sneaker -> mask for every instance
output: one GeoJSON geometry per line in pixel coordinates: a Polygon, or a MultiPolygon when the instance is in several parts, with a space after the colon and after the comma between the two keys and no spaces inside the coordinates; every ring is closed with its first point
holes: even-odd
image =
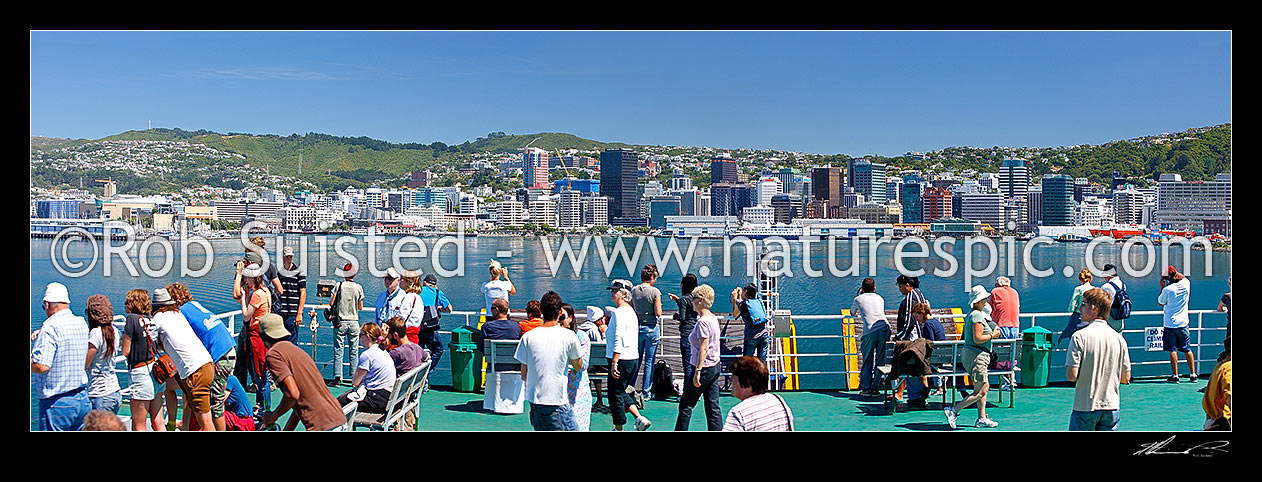
{"type": "Polygon", "coordinates": [[[651,421],[646,418],[642,416],[637,418],[636,422],[635,427],[637,431],[645,431],[649,429],[652,425],[651,421]]]}
{"type": "Polygon", "coordinates": [[[956,421],[957,415],[953,407],[947,407],[943,410],[947,419],[947,423],[952,429],[956,429],[956,421]]]}
{"type": "Polygon", "coordinates": [[[1179,383],[1179,378],[1177,375],[1173,375],[1169,377],[1166,380],[1167,383],[1175,383],[1175,384],[1179,383]]]}
{"type": "Polygon", "coordinates": [[[1197,383],[1198,381],[1198,376],[1194,374],[1189,377],[1189,382],[1193,383],[1197,383]]]}
{"type": "Polygon", "coordinates": [[[998,426],[998,423],[988,418],[981,418],[976,421],[975,427],[980,428],[994,428],[998,426]]]}

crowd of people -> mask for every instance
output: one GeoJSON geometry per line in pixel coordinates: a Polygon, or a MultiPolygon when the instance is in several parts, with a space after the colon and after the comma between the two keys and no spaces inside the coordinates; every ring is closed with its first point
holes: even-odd
{"type": "MultiPolygon", "coordinates": [[[[293,412],[283,429],[340,430],[347,424],[342,407],[355,401],[363,412],[386,413],[396,379],[427,362],[437,364],[443,354],[438,319],[453,306],[433,275],[387,268],[372,321],[359,324],[366,294],[351,263],[341,269],[324,315],[334,328],[333,374],[331,384],[308,354],[294,343],[306,300],[306,275],[286,247],[280,267],[263,268],[253,247],[236,265],[231,294],[240,304],[244,326],[237,338],[180,283],[126,293],[123,329],[114,326],[114,308],[104,294],[88,297],[83,319],[71,313],[66,286],[50,283],[44,294],[45,322],[31,337],[40,430],[111,429],[122,404],[121,387],[115,373],[115,356],[125,358],[129,376],[131,430],[273,430],[283,415],[293,412]],[[342,386],[347,365],[350,389],[335,398],[328,385],[342,386]],[[183,394],[183,419],[176,424],[177,391],[183,394]],[[281,401],[272,408],[272,389],[282,391],[281,401]]],[[[655,264],[642,268],[640,285],[618,278],[609,284],[610,307],[587,306],[584,320],[554,290],[526,303],[525,320],[510,320],[509,297],[518,294],[506,268],[493,261],[483,288],[487,318],[480,327],[479,350],[485,354],[488,340],[518,340],[513,359],[488,368],[483,409],[504,414],[522,414],[528,401],[530,424],[537,430],[587,431],[593,410],[607,396],[614,430],[622,430],[630,421],[641,432],[654,425],[641,410],[654,393],[654,365],[661,336],[662,290],[655,286],[660,275],[655,264]],[[593,343],[605,343],[606,376],[589,378],[593,343]]],[[[718,402],[724,365],[714,289],[686,273],[677,293],[666,294],[675,303],[683,374],[675,430],[688,430],[695,405],[703,400],[707,430],[793,430],[793,413],[782,398],[769,392],[770,313],[753,283],[730,291],[731,316],[743,323],[742,356],[726,365],[738,403],[724,418],[718,402]]],[[[1091,270],[1083,269],[1072,295],[1070,320],[1060,339],[1068,341],[1066,379],[1076,385],[1069,430],[1116,430],[1120,423],[1118,385],[1130,382],[1128,346],[1120,333],[1130,307],[1125,288],[1112,265],[1105,265],[1101,287],[1093,287],[1091,270]]],[[[873,278],[863,279],[848,314],[856,320],[860,352],[859,394],[876,397],[887,383],[894,388],[894,403],[920,405],[946,388],[939,376],[896,376],[886,381],[877,367],[885,362],[888,348],[945,341],[948,336],[914,277],[901,275],[894,281],[901,295],[892,327],[873,278]]],[[[972,287],[963,332],[962,367],[972,382],[972,392],[952,381],[965,398],[943,411],[953,429],[961,411],[976,405],[976,427],[997,427],[986,413],[989,373],[997,365],[991,342],[1019,338],[1020,295],[1002,275],[989,293],[982,285],[972,287]]],[[[1198,381],[1188,343],[1189,280],[1170,266],[1165,272],[1158,302],[1164,310],[1164,347],[1170,354],[1171,382],[1179,382],[1178,353],[1185,354],[1192,382],[1198,381]]],[[[1206,429],[1230,427],[1230,333],[1225,353],[1220,357],[1205,395],[1206,429]]],[[[397,428],[414,430],[417,420],[411,410],[397,428]]],[[[1218,307],[1230,315],[1230,291],[1218,307]]],[[[1014,390],[1014,380],[1007,375],[1000,390],[1014,390]]],[[[262,250],[262,237],[251,241],[262,250]]]]}

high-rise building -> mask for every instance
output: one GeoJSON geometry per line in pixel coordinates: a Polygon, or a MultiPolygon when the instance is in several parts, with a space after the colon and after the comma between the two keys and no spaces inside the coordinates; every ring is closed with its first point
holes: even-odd
{"type": "Polygon", "coordinates": [[[1091,186],[1090,181],[1086,178],[1076,178],[1073,182],[1073,197],[1075,202],[1082,202],[1084,197],[1091,192],[1091,186]]]}
{"type": "Polygon", "coordinates": [[[547,187],[549,176],[548,151],[537,148],[527,148],[522,151],[523,181],[524,187],[529,188],[547,187]]]}
{"type": "Polygon", "coordinates": [[[570,190],[557,194],[557,227],[564,229],[572,229],[581,227],[583,223],[583,216],[581,199],[582,197],[578,191],[570,190]]]}
{"type": "Polygon", "coordinates": [[[989,225],[993,228],[1003,229],[1004,221],[1004,203],[1002,194],[994,193],[973,193],[960,196],[961,204],[960,218],[979,222],[989,225]]]}
{"type": "Polygon", "coordinates": [[[783,193],[783,186],[778,178],[774,177],[762,177],[756,185],[757,193],[757,205],[764,206],[769,206],[773,196],[783,193]]]}
{"type": "Polygon", "coordinates": [[[545,195],[533,201],[529,206],[530,218],[532,224],[554,227],[558,227],[557,212],[557,204],[553,197],[549,195],[545,195]]]}
{"type": "Polygon", "coordinates": [[[1076,203],[1074,199],[1074,179],[1067,175],[1055,174],[1045,174],[1042,180],[1042,226],[1072,226],[1073,210],[1076,203]]]}
{"type": "Polygon", "coordinates": [[[922,223],[928,223],[942,219],[951,217],[953,193],[948,189],[936,187],[930,187],[924,191],[921,196],[922,204],[922,223]]]}
{"type": "Polygon", "coordinates": [[[1133,189],[1128,189],[1124,190],[1116,190],[1113,194],[1113,213],[1114,219],[1117,223],[1126,224],[1138,224],[1142,222],[1145,199],[1142,193],[1133,189]]]}
{"type": "Polygon", "coordinates": [[[999,180],[994,173],[984,173],[978,178],[978,183],[984,192],[989,192],[999,190],[999,180]]]}
{"type": "Polygon", "coordinates": [[[738,182],[738,169],[735,160],[725,155],[719,155],[711,160],[711,184],[726,183],[730,183],[734,184],[738,182]]]}
{"type": "Polygon", "coordinates": [[[583,196],[581,200],[583,215],[583,224],[587,226],[609,226],[608,198],[603,196],[583,196]]]}
{"type": "Polygon", "coordinates": [[[496,224],[501,227],[522,227],[525,223],[525,210],[522,202],[514,200],[506,200],[497,202],[495,211],[496,215],[496,224]]]}
{"type": "Polygon", "coordinates": [[[1072,222],[1074,226],[1086,226],[1094,228],[1100,227],[1103,222],[1109,222],[1113,221],[1113,212],[1112,208],[1105,199],[1094,196],[1086,196],[1082,202],[1077,204],[1074,209],[1072,222]]]}
{"type": "Polygon", "coordinates": [[[852,218],[858,218],[869,224],[892,224],[897,223],[901,220],[902,216],[901,206],[897,203],[878,203],[866,202],[848,209],[848,216],[852,218]]]}
{"type": "Polygon", "coordinates": [[[420,170],[407,173],[406,187],[410,189],[429,187],[432,175],[428,170],[420,170]]]}
{"type": "Polygon", "coordinates": [[[1042,185],[1039,186],[1030,186],[1027,192],[1026,198],[1027,204],[1027,222],[1028,226],[1036,227],[1042,223],[1042,210],[1043,200],[1042,185]]]}
{"type": "Polygon", "coordinates": [[[1199,234],[1217,233],[1230,236],[1232,197],[1231,174],[1218,174],[1214,181],[1182,181],[1181,177],[1176,180],[1158,182],[1157,199],[1153,222],[1155,228],[1174,230],[1190,230],[1199,234]]]}
{"type": "Polygon", "coordinates": [[[573,190],[577,191],[582,195],[599,195],[600,191],[600,181],[597,179],[587,179],[565,178],[553,182],[552,193],[554,194],[569,190],[573,190]]]}
{"type": "Polygon", "coordinates": [[[887,200],[897,201],[901,201],[901,187],[904,182],[900,177],[893,177],[891,178],[887,178],[885,191],[887,196],[887,200]]]}
{"type": "Polygon", "coordinates": [[[693,186],[691,177],[686,174],[682,168],[676,168],[673,172],[672,177],[670,180],[670,189],[674,191],[683,191],[692,190],[693,186]]]}
{"type": "Polygon", "coordinates": [[[780,224],[789,224],[794,219],[802,217],[803,204],[801,196],[794,194],[777,194],[771,198],[770,205],[774,211],[774,222],[780,224]]]}
{"type": "Polygon", "coordinates": [[[812,191],[813,199],[824,202],[824,208],[820,214],[823,219],[829,217],[832,209],[839,208],[842,204],[843,183],[842,182],[841,169],[837,167],[818,167],[811,170],[812,191]]]}
{"type": "Polygon", "coordinates": [[[687,190],[672,190],[667,193],[680,197],[680,215],[685,216],[698,216],[698,210],[701,200],[701,192],[693,189],[687,190]]]}
{"type": "Polygon", "coordinates": [[[711,216],[740,216],[744,207],[753,207],[756,203],[755,188],[747,184],[735,184],[722,183],[711,186],[711,216]]]}
{"type": "Polygon", "coordinates": [[[462,194],[460,202],[460,207],[459,214],[477,214],[478,208],[478,197],[471,194],[462,194]]]}
{"type": "Polygon", "coordinates": [[[650,198],[648,213],[650,227],[657,228],[664,228],[666,224],[665,219],[666,216],[677,216],[681,214],[681,201],[679,196],[669,195],[658,195],[650,198]]]}
{"type": "Polygon", "coordinates": [[[602,196],[608,198],[608,213],[611,221],[618,218],[633,218],[638,216],[638,202],[636,195],[638,156],[634,150],[626,149],[607,149],[601,153],[601,167],[600,190],[602,196]]]}
{"type": "Polygon", "coordinates": [[[1004,159],[999,174],[999,183],[998,188],[1006,200],[1025,196],[1029,189],[1030,180],[1029,169],[1029,162],[1024,159],[1004,159]]]}
{"type": "Polygon", "coordinates": [[[884,203],[886,199],[886,165],[865,160],[855,161],[853,167],[853,185],[856,192],[862,194],[867,202],[884,203]]]}
{"type": "Polygon", "coordinates": [[[900,202],[902,205],[902,223],[922,223],[923,214],[922,195],[924,191],[922,183],[916,181],[902,183],[900,189],[900,202]]]}

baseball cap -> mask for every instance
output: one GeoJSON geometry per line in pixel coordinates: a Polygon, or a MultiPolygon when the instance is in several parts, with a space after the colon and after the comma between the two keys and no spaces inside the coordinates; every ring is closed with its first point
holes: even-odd
{"type": "Polygon", "coordinates": [[[393,267],[389,267],[386,271],[386,278],[393,279],[399,279],[401,276],[399,272],[393,267]]]}
{"type": "Polygon", "coordinates": [[[285,247],[283,250],[283,256],[293,256],[294,252],[292,247],[285,247]]]}
{"type": "Polygon", "coordinates": [[[612,281],[610,286],[605,289],[612,291],[619,290],[629,290],[632,288],[632,284],[629,281],[621,279],[616,279],[612,281]]]}
{"type": "Polygon", "coordinates": [[[1105,264],[1101,273],[1101,276],[1109,277],[1110,276],[1117,276],[1116,267],[1112,264],[1105,264]]]}
{"type": "Polygon", "coordinates": [[[270,313],[260,318],[260,329],[262,333],[273,339],[283,339],[288,337],[290,333],[284,326],[283,319],[278,315],[274,313],[270,313]]]}
{"type": "Polygon", "coordinates": [[[44,302],[59,303],[70,303],[67,287],[60,283],[54,282],[47,285],[43,300],[44,302]]]}
{"type": "Polygon", "coordinates": [[[1173,265],[1169,265],[1166,270],[1166,275],[1169,276],[1174,275],[1172,274],[1178,273],[1176,269],[1173,265]]]}
{"type": "Polygon", "coordinates": [[[426,275],[423,280],[425,283],[432,284],[437,284],[437,279],[435,275],[431,273],[426,275]]]}

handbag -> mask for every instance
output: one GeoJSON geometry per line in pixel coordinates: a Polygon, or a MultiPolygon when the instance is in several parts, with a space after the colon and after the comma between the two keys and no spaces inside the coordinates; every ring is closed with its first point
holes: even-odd
{"type": "MultiPolygon", "coordinates": [[[[155,379],[159,384],[165,383],[170,378],[178,374],[176,367],[168,354],[164,353],[161,356],[156,358],[152,372],[155,379]]],[[[144,329],[149,345],[150,356],[154,357],[154,342],[150,336],[147,328],[144,329]]]]}
{"type": "Polygon", "coordinates": [[[340,326],[341,321],[335,305],[334,303],[339,299],[337,297],[340,293],[341,281],[335,287],[331,299],[330,306],[324,309],[324,313],[325,319],[331,323],[335,327],[340,326]]]}

